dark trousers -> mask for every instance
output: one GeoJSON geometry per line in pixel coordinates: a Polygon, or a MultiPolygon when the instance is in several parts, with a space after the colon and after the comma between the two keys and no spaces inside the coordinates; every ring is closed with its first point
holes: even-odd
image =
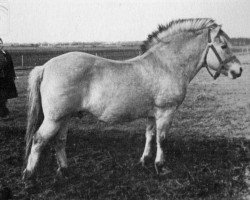
{"type": "Polygon", "coordinates": [[[7,100],[5,99],[1,99],[0,102],[0,117],[6,117],[9,113],[9,111],[7,107],[6,106],[7,100]]]}

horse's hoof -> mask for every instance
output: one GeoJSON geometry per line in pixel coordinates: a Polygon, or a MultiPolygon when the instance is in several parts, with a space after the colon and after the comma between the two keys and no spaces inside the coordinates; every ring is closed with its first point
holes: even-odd
{"type": "Polygon", "coordinates": [[[68,168],[58,168],[56,176],[54,179],[54,187],[56,190],[61,188],[62,185],[66,185],[64,184],[67,183],[69,177],[69,173],[68,168]]]}
{"type": "Polygon", "coordinates": [[[140,161],[139,161],[142,166],[143,167],[144,167],[148,166],[151,160],[151,157],[147,156],[142,158],[141,157],[140,161]]]}
{"type": "Polygon", "coordinates": [[[158,176],[163,176],[168,174],[172,172],[171,171],[168,167],[164,166],[164,162],[159,162],[161,163],[155,163],[155,169],[158,176]]]}
{"type": "Polygon", "coordinates": [[[35,193],[38,189],[37,183],[35,179],[33,180],[26,180],[24,183],[24,189],[26,193],[30,194],[35,193]]]}
{"type": "Polygon", "coordinates": [[[38,189],[37,182],[37,181],[35,177],[33,172],[32,174],[32,172],[25,169],[23,173],[22,179],[24,183],[24,188],[25,192],[29,193],[33,193],[38,189]]]}
{"type": "Polygon", "coordinates": [[[57,171],[57,176],[56,174],[57,179],[61,180],[62,179],[67,179],[69,176],[69,172],[68,168],[59,168],[57,171]]]}
{"type": "Polygon", "coordinates": [[[33,175],[32,177],[33,173],[32,172],[27,170],[26,168],[23,172],[22,180],[24,181],[33,179],[33,175]]]}

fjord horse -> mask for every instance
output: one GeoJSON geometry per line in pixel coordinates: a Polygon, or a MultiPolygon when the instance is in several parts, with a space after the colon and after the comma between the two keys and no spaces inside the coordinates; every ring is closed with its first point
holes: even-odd
{"type": "Polygon", "coordinates": [[[80,52],[72,52],[53,58],[42,66],[34,67],[29,76],[29,105],[26,141],[25,169],[23,175],[23,180],[32,180],[41,153],[50,139],[56,139],[55,147],[58,164],[58,173],[62,174],[68,167],[65,148],[69,118],[75,113],[81,111],[88,111],[104,122],[114,123],[142,118],[147,118],[146,133],[146,141],[144,151],[140,160],[143,165],[152,155],[152,141],[155,136],[157,148],[155,162],[156,173],[164,173],[164,156],[162,146],[171,125],[174,114],[185,98],[188,85],[202,67],[206,67],[211,75],[216,79],[220,73],[233,79],[241,76],[242,70],[240,62],[232,53],[229,38],[225,32],[211,19],[197,19],[186,19],[173,21],[165,26],[159,26],[158,30],[149,35],[143,46],[143,54],[132,59],[123,61],[116,61],[80,52]],[[216,71],[215,75],[210,71],[216,71]]]}

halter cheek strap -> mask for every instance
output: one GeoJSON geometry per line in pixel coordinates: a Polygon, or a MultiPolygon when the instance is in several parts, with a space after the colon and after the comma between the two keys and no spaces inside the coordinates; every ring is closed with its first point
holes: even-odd
{"type": "Polygon", "coordinates": [[[224,66],[225,65],[230,62],[237,59],[236,56],[232,56],[228,58],[223,61],[217,51],[213,44],[211,39],[211,35],[210,33],[211,29],[208,29],[208,42],[205,54],[205,66],[210,75],[215,79],[216,79],[220,76],[222,69],[224,66]],[[209,48],[211,48],[218,60],[220,64],[219,65],[218,69],[214,75],[213,75],[208,66],[206,59],[207,59],[207,55],[209,50],[209,48]]]}

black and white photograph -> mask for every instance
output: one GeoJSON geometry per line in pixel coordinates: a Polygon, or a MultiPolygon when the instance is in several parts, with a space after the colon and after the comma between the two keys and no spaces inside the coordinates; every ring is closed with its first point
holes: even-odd
{"type": "Polygon", "coordinates": [[[0,200],[201,200],[250,200],[250,0],[244,0],[0,0],[0,200]]]}

